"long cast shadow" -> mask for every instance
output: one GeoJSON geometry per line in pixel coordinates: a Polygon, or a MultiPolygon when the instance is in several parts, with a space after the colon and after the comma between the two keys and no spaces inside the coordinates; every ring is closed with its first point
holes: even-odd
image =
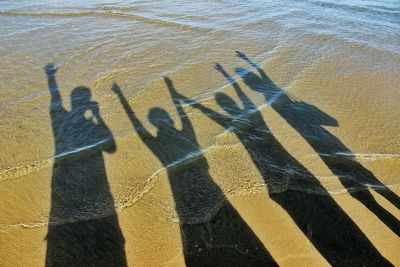
{"type": "Polygon", "coordinates": [[[233,86],[244,108],[240,108],[232,98],[223,93],[216,93],[216,102],[225,110],[228,115],[222,114],[208,108],[199,103],[180,95],[185,102],[198,109],[226,129],[235,133],[248,152],[254,163],[264,178],[269,190],[270,197],[288,213],[299,228],[332,266],[388,266],[392,265],[379,252],[351,219],[338,205],[316,178],[303,166],[297,160],[291,156],[273,135],[267,126],[260,112],[235,81],[218,63],[216,67],[233,86]],[[316,190],[320,194],[315,194],[316,190]]]}
{"type": "Polygon", "coordinates": [[[53,64],[49,64],[44,68],[48,78],[48,85],[51,96],[50,114],[55,142],[55,158],[51,186],[51,206],[47,238],[46,266],[127,266],[124,248],[124,239],[119,226],[117,215],[114,209],[114,202],[110,190],[104,165],[103,152],[114,153],[117,149],[112,135],[102,119],[96,102],[91,101],[90,89],[82,86],[75,88],[71,94],[71,111],[67,111],[63,106],[60,93],[57,86],[55,75],[57,69],[53,64]],[[86,114],[92,118],[85,118],[86,114]]]}
{"type": "Polygon", "coordinates": [[[374,190],[400,209],[400,198],[385,185],[376,178],[374,174],[359,163],[353,156],[352,151],[343,144],[339,139],[324,128],[323,125],[338,126],[337,121],[319,109],[312,105],[293,99],[277,86],[273,82],[261,68],[253,62],[243,53],[237,52],[238,56],[243,59],[256,69],[259,75],[242,69],[237,69],[238,73],[243,75],[243,80],[250,88],[263,94],[266,101],[270,103],[273,109],[279,114],[307,141],[333,173],[337,176],[342,184],[348,191],[351,196],[359,201],[372,212],[396,234],[400,237],[400,221],[378,203],[368,189],[370,188],[374,190]]]}
{"type": "Polygon", "coordinates": [[[231,204],[227,200],[221,190],[209,174],[209,167],[197,141],[192,124],[181,105],[171,81],[165,77],[166,83],[181,120],[182,130],[176,129],[174,122],[166,111],[160,108],[152,108],[149,113],[149,120],[157,129],[157,135],[153,136],[142,124],[123,95],[119,87],[115,84],[112,89],[118,96],[134,128],[142,140],[159,159],[167,171],[175,203],[177,213],[180,220],[180,228],[183,245],[184,255],[187,266],[276,266],[277,264],[256,236],[231,204]],[[222,203],[226,203],[210,218],[209,212],[214,208],[216,203],[222,203]],[[199,222],[199,218],[206,218],[199,222]]]}

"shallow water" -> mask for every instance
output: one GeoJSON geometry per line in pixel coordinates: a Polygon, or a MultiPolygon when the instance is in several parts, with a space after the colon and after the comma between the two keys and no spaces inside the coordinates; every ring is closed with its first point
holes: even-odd
{"type": "MultiPolygon", "coordinates": [[[[398,188],[400,180],[400,106],[400,1],[245,1],[95,1],[86,4],[81,1],[24,1],[0,3],[0,118],[1,152],[0,157],[0,229],[13,239],[18,228],[45,228],[50,222],[55,224],[99,218],[113,212],[114,207],[118,213],[135,206],[158,187],[161,193],[151,204],[156,212],[147,214],[148,218],[162,217],[171,222],[199,223],[209,220],[226,199],[267,191],[271,194],[284,192],[289,189],[314,194],[341,194],[371,188],[398,188]],[[84,158],[112,140],[116,141],[116,152],[104,154],[105,169],[113,200],[103,206],[55,213],[62,215],[49,218],[54,163],[84,158]],[[91,102],[97,102],[100,114],[113,136],[106,138],[82,135],[79,127],[69,131],[69,139],[56,150],[49,110],[50,98],[46,75],[42,68],[52,61],[59,67],[56,77],[65,110],[71,111],[70,94],[76,86],[83,85],[91,89],[91,102]],[[167,137],[173,144],[161,152],[168,156],[164,162],[151,152],[134,129],[117,96],[111,89],[116,82],[136,115],[153,136],[157,136],[157,129],[150,121],[149,110],[157,106],[168,111],[178,130],[183,126],[162,76],[169,76],[176,90],[192,100],[184,104],[184,110],[193,127],[196,139],[184,144],[173,143],[180,138],[175,132],[167,132],[167,137]],[[208,201],[184,207],[181,214],[177,216],[168,179],[171,172],[204,160],[208,163],[204,167],[220,189],[208,201]],[[234,90],[235,82],[251,100],[253,108],[238,113],[239,108],[228,101],[224,107],[214,99],[217,92],[232,96],[240,108],[244,107],[234,90]],[[223,127],[193,106],[193,100],[230,118],[230,127],[223,127]],[[266,73],[267,78],[235,54],[236,50],[243,52],[266,73]],[[264,141],[272,135],[282,147],[278,152],[264,141]],[[233,80],[227,80],[213,66],[219,62],[233,80]],[[254,142],[258,142],[271,152],[255,154],[254,142]],[[263,168],[274,170],[270,177],[263,173],[263,168]],[[285,159],[290,155],[294,160],[276,160],[285,159]]],[[[92,109],[83,109],[86,118],[96,120],[92,109]]]]}

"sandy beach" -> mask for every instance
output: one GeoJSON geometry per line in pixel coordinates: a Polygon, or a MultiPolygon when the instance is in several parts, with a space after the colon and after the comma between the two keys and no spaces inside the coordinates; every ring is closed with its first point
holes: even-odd
{"type": "Polygon", "coordinates": [[[271,1],[226,2],[208,1],[95,1],[91,3],[46,1],[39,3],[27,1],[0,3],[0,146],[0,266],[400,266],[400,118],[399,93],[400,75],[399,3],[384,1],[378,4],[372,1],[293,1],[278,3],[271,1]]]}

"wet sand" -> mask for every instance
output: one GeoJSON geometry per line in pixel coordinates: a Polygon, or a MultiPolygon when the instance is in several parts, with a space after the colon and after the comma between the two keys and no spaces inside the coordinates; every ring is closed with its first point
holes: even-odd
{"type": "Polygon", "coordinates": [[[383,3],[378,7],[370,3],[338,4],[330,2],[295,2],[291,4],[261,3],[197,3],[192,5],[152,2],[109,4],[104,3],[67,5],[37,4],[26,1],[18,5],[0,4],[1,65],[0,70],[0,184],[0,261],[2,266],[91,266],[192,266],[216,263],[221,266],[244,262],[260,265],[304,266],[355,265],[399,265],[400,203],[400,138],[399,75],[398,8],[383,3]],[[43,67],[53,61],[59,69],[54,73],[44,72],[43,67]]]}

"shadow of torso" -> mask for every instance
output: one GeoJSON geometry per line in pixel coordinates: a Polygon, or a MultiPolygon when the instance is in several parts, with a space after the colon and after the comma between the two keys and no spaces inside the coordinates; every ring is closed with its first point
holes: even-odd
{"type": "Polygon", "coordinates": [[[118,219],[114,207],[114,202],[109,187],[102,152],[106,151],[111,153],[115,151],[115,146],[112,134],[103,123],[94,122],[94,118],[86,119],[83,112],[89,107],[81,107],[77,110],[66,111],[61,107],[54,107],[50,110],[55,141],[56,152],[52,178],[51,208],[47,238],[47,245],[46,266],[126,266],[123,237],[119,227],[118,219]]]}

